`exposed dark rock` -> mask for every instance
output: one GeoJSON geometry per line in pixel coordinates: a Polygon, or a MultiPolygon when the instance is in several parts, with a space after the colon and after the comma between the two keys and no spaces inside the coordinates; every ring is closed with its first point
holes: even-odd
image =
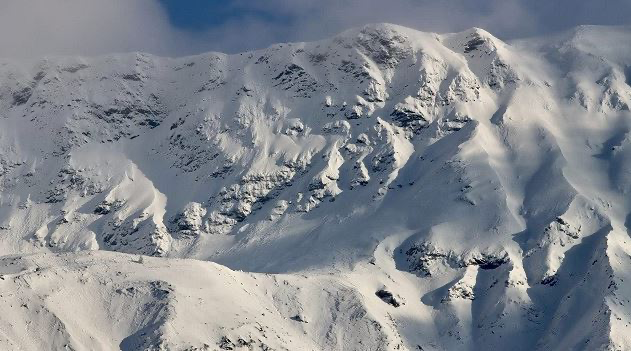
{"type": "Polygon", "coordinates": [[[299,322],[304,323],[308,323],[304,317],[300,315],[297,315],[290,317],[290,319],[299,322]]]}
{"type": "Polygon", "coordinates": [[[396,123],[401,127],[408,127],[414,129],[419,129],[425,127],[429,124],[428,120],[421,112],[402,107],[397,107],[391,114],[391,116],[396,123]]]}
{"type": "Polygon", "coordinates": [[[492,254],[488,254],[484,253],[479,256],[472,258],[462,263],[465,266],[476,265],[485,270],[495,269],[506,263],[510,262],[510,259],[507,253],[505,253],[501,256],[496,256],[492,254]]]}
{"type": "Polygon", "coordinates": [[[541,284],[544,285],[553,286],[557,284],[558,280],[556,275],[550,275],[552,276],[548,276],[544,277],[541,281],[541,284]]]}
{"type": "Polygon", "coordinates": [[[386,290],[382,289],[380,289],[374,294],[378,297],[383,301],[391,305],[396,308],[396,307],[400,307],[401,303],[396,299],[392,293],[386,290]]]}
{"type": "Polygon", "coordinates": [[[475,37],[465,44],[464,53],[469,53],[476,50],[481,46],[485,44],[486,41],[481,37],[476,35],[475,37]]]}
{"type": "Polygon", "coordinates": [[[31,87],[26,87],[18,91],[13,93],[12,98],[13,96],[13,105],[16,106],[23,105],[27,103],[31,97],[33,92],[31,87]]]}
{"type": "Polygon", "coordinates": [[[226,336],[223,336],[218,344],[219,348],[222,350],[235,350],[236,345],[226,336]]]}

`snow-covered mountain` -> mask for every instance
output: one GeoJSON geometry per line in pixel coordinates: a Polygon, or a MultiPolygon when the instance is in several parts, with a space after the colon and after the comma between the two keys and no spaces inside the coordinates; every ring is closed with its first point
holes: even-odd
{"type": "Polygon", "coordinates": [[[164,58],[138,53],[88,58],[58,57],[29,61],[0,60],[0,255],[0,349],[140,350],[476,350],[499,349],[526,350],[631,349],[631,116],[631,27],[582,27],[554,36],[505,43],[479,28],[452,34],[433,34],[385,24],[365,26],[319,42],[281,44],[262,50],[232,55],[213,53],[181,58],[164,58]]]}

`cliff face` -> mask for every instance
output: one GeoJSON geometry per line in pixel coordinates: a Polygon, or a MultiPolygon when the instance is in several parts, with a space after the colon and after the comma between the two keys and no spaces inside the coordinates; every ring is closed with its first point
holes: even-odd
{"type": "MultiPolygon", "coordinates": [[[[627,330],[631,315],[627,304],[631,218],[631,28],[581,27],[554,37],[505,43],[479,28],[444,36],[391,25],[371,25],[320,42],[279,44],[264,50],[233,55],[215,53],[172,59],[137,53],[93,58],[51,58],[28,62],[0,61],[0,253],[39,267],[49,265],[56,275],[75,277],[79,283],[59,288],[60,297],[99,287],[82,287],[81,268],[67,259],[75,255],[91,268],[103,260],[103,272],[88,268],[85,275],[113,284],[137,284],[147,305],[162,306],[151,321],[134,319],[107,337],[72,328],[52,303],[48,276],[26,268],[17,275],[8,263],[3,268],[21,291],[24,278],[42,282],[27,302],[44,308],[51,317],[40,321],[42,328],[59,323],[65,327],[58,339],[76,349],[98,349],[96,341],[131,348],[250,347],[292,348],[291,340],[301,343],[299,349],[524,349],[598,349],[631,347],[627,330]],[[272,343],[259,328],[225,330],[228,319],[216,318],[209,331],[182,336],[166,330],[169,323],[183,323],[195,302],[186,292],[194,288],[171,271],[175,265],[193,273],[202,263],[174,258],[209,260],[250,273],[225,271],[248,281],[246,291],[262,303],[229,320],[238,324],[268,312],[274,317],[258,321],[260,328],[299,328],[272,343]],[[116,253],[156,256],[152,268],[138,262],[134,283],[114,272],[132,257],[116,253]],[[155,294],[155,271],[176,295],[155,294]],[[291,311],[277,307],[294,300],[291,311]],[[115,251],[111,253],[86,253],[95,250],[115,251]]],[[[221,281],[213,300],[241,306],[241,299],[231,295],[233,281],[221,281]]],[[[103,302],[113,293],[124,303],[136,303],[137,295],[106,290],[103,302]]],[[[125,315],[97,304],[104,323],[125,315]]],[[[20,345],[21,333],[0,335],[5,345],[20,345]]],[[[13,316],[30,320],[35,312],[17,310],[13,316]]],[[[215,307],[200,302],[209,313],[215,307]]]]}

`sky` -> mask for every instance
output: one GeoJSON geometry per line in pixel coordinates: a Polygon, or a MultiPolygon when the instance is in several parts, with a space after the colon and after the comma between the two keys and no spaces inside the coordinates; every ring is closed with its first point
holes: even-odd
{"type": "Polygon", "coordinates": [[[164,56],[180,56],[210,51],[218,51],[230,53],[262,48],[278,42],[315,40],[329,37],[346,29],[370,23],[385,22],[398,24],[425,31],[444,32],[460,31],[472,27],[480,27],[505,40],[548,34],[568,29],[577,25],[588,24],[612,25],[631,24],[631,0],[0,0],[0,57],[39,57],[49,55],[98,55],[116,52],[142,51],[164,56]]]}

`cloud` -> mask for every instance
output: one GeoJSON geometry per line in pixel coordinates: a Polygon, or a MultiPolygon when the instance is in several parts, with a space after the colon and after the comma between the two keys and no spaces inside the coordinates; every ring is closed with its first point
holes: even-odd
{"type": "Polygon", "coordinates": [[[255,47],[263,47],[275,42],[312,40],[328,37],[346,29],[369,23],[386,22],[399,24],[424,31],[447,32],[461,31],[473,27],[482,27],[502,39],[511,39],[546,34],[570,28],[582,24],[623,24],[631,22],[631,1],[627,0],[470,0],[255,0],[231,0],[232,7],[249,14],[258,12],[259,16],[233,16],[219,26],[209,29],[209,33],[220,34],[221,40],[217,50],[237,51],[255,47]]]}
{"type": "Polygon", "coordinates": [[[503,39],[508,39],[543,34],[566,29],[579,24],[617,24],[628,23],[631,16],[631,1],[627,0],[401,0],[227,0],[204,0],[216,5],[203,7],[208,12],[208,26],[200,29],[199,23],[193,28],[174,27],[163,3],[171,1],[171,6],[189,6],[191,11],[196,11],[195,1],[155,0],[0,0],[0,56],[27,57],[50,55],[96,55],[114,52],[143,51],[160,55],[177,56],[208,51],[236,52],[266,47],[276,42],[317,40],[331,36],[346,29],[370,23],[384,22],[395,23],[425,31],[447,32],[460,31],[474,26],[483,28],[503,39]]]}
{"type": "Polygon", "coordinates": [[[153,0],[1,0],[0,5],[0,56],[21,57],[37,57],[47,55],[96,55],[114,52],[145,51],[161,54],[172,54],[182,51],[191,43],[186,35],[171,26],[167,16],[160,4],[153,0]]]}

